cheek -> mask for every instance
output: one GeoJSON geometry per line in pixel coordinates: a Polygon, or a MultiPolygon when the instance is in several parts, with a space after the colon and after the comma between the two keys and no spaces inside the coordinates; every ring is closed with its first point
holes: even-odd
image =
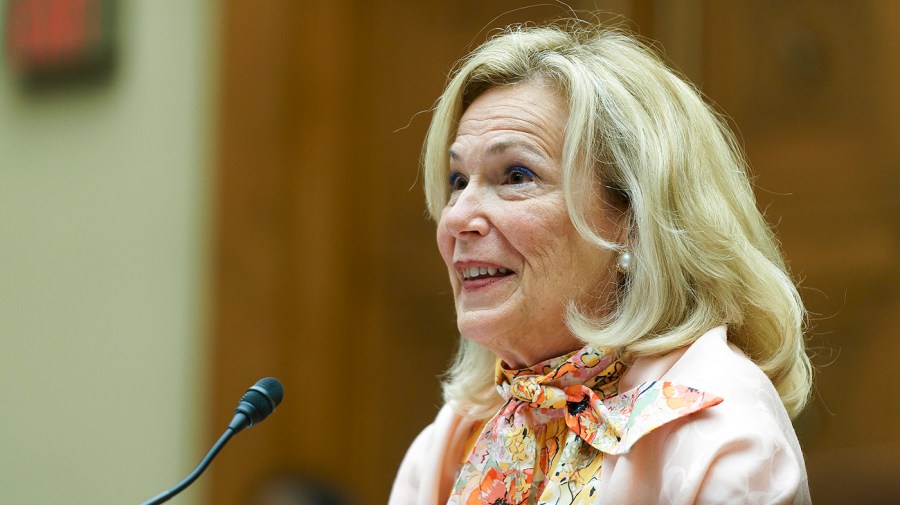
{"type": "Polygon", "coordinates": [[[594,295],[607,290],[611,260],[608,252],[590,243],[580,236],[566,213],[559,210],[566,207],[561,203],[551,208],[532,212],[527,219],[508,220],[509,239],[524,257],[532,273],[526,280],[531,282],[533,286],[550,296],[561,300],[586,294],[594,295]]]}
{"type": "Polygon", "coordinates": [[[579,303],[583,303],[588,310],[595,310],[604,309],[612,301],[618,280],[614,263],[615,259],[615,252],[601,248],[585,240],[577,233],[571,241],[572,253],[569,268],[572,286],[576,286],[579,294],[579,303]]]}
{"type": "Polygon", "coordinates": [[[561,212],[555,209],[539,209],[526,214],[522,214],[507,221],[508,238],[515,248],[519,250],[526,259],[536,267],[541,266],[546,267],[546,263],[567,263],[571,257],[573,242],[570,238],[573,234],[577,235],[566,214],[561,212]]]}
{"type": "Polygon", "coordinates": [[[451,234],[447,231],[442,218],[438,224],[436,234],[436,240],[439,251],[444,261],[448,268],[452,268],[454,248],[455,242],[451,234]]]}

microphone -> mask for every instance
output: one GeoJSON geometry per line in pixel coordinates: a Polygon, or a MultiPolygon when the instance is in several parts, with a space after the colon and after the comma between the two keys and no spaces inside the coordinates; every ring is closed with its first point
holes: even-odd
{"type": "Polygon", "coordinates": [[[228,441],[236,434],[244,429],[260,423],[268,417],[282,401],[284,393],[283,387],[280,381],[272,377],[268,377],[260,380],[250,387],[240,400],[235,411],[235,415],[225,432],[214,445],[192,473],[177,485],[165,492],[158,495],[143,503],[142,505],[156,505],[164,503],[188,487],[198,478],[228,441]]]}
{"type": "Polygon", "coordinates": [[[236,433],[261,422],[269,416],[281,402],[283,398],[283,387],[279,380],[272,377],[268,377],[260,380],[243,395],[235,411],[235,415],[228,427],[236,433]]]}

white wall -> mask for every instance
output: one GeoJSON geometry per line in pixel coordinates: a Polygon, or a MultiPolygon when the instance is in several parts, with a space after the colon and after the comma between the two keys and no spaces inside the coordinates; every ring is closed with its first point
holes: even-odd
{"type": "MultiPolygon", "coordinates": [[[[120,56],[116,76],[104,85],[34,95],[23,92],[9,74],[6,58],[0,53],[0,478],[0,502],[20,505],[60,503],[120,504],[139,503],[179,481],[205,453],[206,402],[202,394],[206,372],[206,297],[208,288],[212,146],[217,13],[206,1],[160,0],[119,2],[120,56]]],[[[191,489],[178,503],[198,503],[203,489],[191,489]]]]}

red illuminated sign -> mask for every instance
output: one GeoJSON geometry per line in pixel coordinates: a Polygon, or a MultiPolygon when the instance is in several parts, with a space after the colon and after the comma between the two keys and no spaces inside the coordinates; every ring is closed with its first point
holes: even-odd
{"type": "Polygon", "coordinates": [[[7,4],[5,39],[6,52],[14,73],[22,78],[59,77],[90,71],[97,71],[109,66],[112,58],[112,0],[10,0],[7,4]]]}

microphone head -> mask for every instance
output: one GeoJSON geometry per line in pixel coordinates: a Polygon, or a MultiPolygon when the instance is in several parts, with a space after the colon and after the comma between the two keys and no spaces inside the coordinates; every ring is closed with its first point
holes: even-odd
{"type": "Polygon", "coordinates": [[[284,392],[283,386],[279,380],[273,377],[267,377],[259,380],[250,390],[256,390],[269,397],[275,405],[272,406],[272,410],[280,404],[283,398],[284,392]]]}
{"type": "Polygon", "coordinates": [[[276,379],[272,377],[268,377],[260,380],[243,395],[235,411],[236,414],[244,414],[249,421],[249,426],[255,425],[267,418],[281,402],[283,398],[284,392],[282,384],[276,379]]]}

